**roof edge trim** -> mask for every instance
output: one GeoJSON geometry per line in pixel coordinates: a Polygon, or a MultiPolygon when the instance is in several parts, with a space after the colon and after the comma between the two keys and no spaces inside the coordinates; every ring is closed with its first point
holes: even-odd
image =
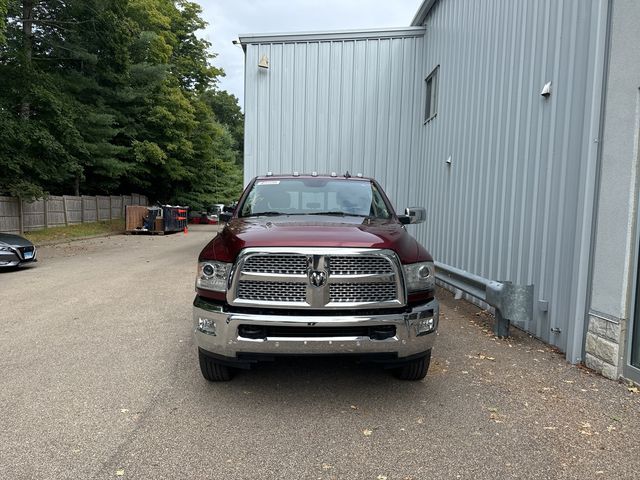
{"type": "Polygon", "coordinates": [[[287,43],[319,41],[348,40],[388,38],[414,37],[423,36],[425,32],[425,28],[421,26],[377,29],[308,32],[286,33],[268,33],[244,34],[239,36],[240,43],[244,46],[248,44],[273,43],[287,43]]]}
{"type": "Polygon", "coordinates": [[[413,19],[410,26],[422,26],[427,16],[437,1],[438,0],[424,0],[413,19]]]}

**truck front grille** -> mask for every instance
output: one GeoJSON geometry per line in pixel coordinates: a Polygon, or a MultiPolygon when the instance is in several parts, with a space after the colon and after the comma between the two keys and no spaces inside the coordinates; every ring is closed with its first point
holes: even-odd
{"type": "Polygon", "coordinates": [[[274,302],[304,302],[306,297],[306,289],[304,284],[298,283],[275,282],[240,281],[238,289],[238,298],[244,300],[274,302]]]}
{"type": "Polygon", "coordinates": [[[382,274],[388,274],[393,273],[393,268],[387,259],[381,257],[371,256],[364,256],[360,257],[350,256],[336,256],[330,258],[330,270],[332,275],[359,275],[382,274]]]}
{"type": "Polygon", "coordinates": [[[243,268],[243,272],[260,273],[268,273],[282,275],[306,274],[307,268],[307,257],[303,255],[255,255],[248,258],[245,262],[243,268]]]}
{"type": "Polygon", "coordinates": [[[396,286],[392,283],[372,283],[368,284],[330,284],[330,296],[331,302],[346,303],[375,303],[391,301],[397,299],[396,286]]]}
{"type": "Polygon", "coordinates": [[[333,248],[323,250],[319,248],[295,248],[264,247],[243,250],[236,263],[227,296],[228,303],[235,306],[307,309],[341,309],[392,308],[406,305],[406,299],[400,262],[392,251],[379,249],[333,248]]]}

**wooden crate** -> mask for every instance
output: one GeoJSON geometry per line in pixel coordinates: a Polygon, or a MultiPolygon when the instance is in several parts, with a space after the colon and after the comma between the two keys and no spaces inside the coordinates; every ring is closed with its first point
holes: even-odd
{"type": "Polygon", "coordinates": [[[143,228],[144,222],[144,218],[148,213],[148,208],[144,206],[130,205],[126,205],[125,216],[126,231],[135,231],[139,230],[143,228]]]}

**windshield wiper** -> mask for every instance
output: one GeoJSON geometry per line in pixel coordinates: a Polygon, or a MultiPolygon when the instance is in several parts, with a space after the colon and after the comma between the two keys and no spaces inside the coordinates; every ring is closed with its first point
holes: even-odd
{"type": "Polygon", "coordinates": [[[285,213],[274,211],[267,211],[265,212],[260,212],[252,213],[248,215],[245,216],[247,217],[266,216],[271,216],[286,215],[285,213]]]}
{"type": "Polygon", "coordinates": [[[308,214],[313,215],[326,215],[339,216],[343,216],[348,215],[344,212],[340,211],[329,211],[325,212],[311,212],[308,214]]]}
{"type": "Polygon", "coordinates": [[[338,216],[350,216],[357,217],[366,218],[369,216],[353,213],[351,213],[339,211],[329,211],[327,212],[313,212],[308,214],[313,215],[317,215],[338,216]]]}

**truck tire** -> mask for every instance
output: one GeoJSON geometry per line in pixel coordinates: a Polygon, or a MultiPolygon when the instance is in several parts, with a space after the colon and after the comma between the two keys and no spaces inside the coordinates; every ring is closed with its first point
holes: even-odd
{"type": "Polygon", "coordinates": [[[205,379],[212,382],[224,381],[228,381],[232,379],[235,373],[235,369],[226,365],[224,365],[205,355],[201,352],[199,352],[199,360],[201,372],[205,379]]]}
{"type": "Polygon", "coordinates": [[[426,376],[430,365],[431,351],[430,351],[424,356],[411,361],[400,367],[395,372],[396,377],[402,380],[414,381],[421,380],[426,376]]]}

